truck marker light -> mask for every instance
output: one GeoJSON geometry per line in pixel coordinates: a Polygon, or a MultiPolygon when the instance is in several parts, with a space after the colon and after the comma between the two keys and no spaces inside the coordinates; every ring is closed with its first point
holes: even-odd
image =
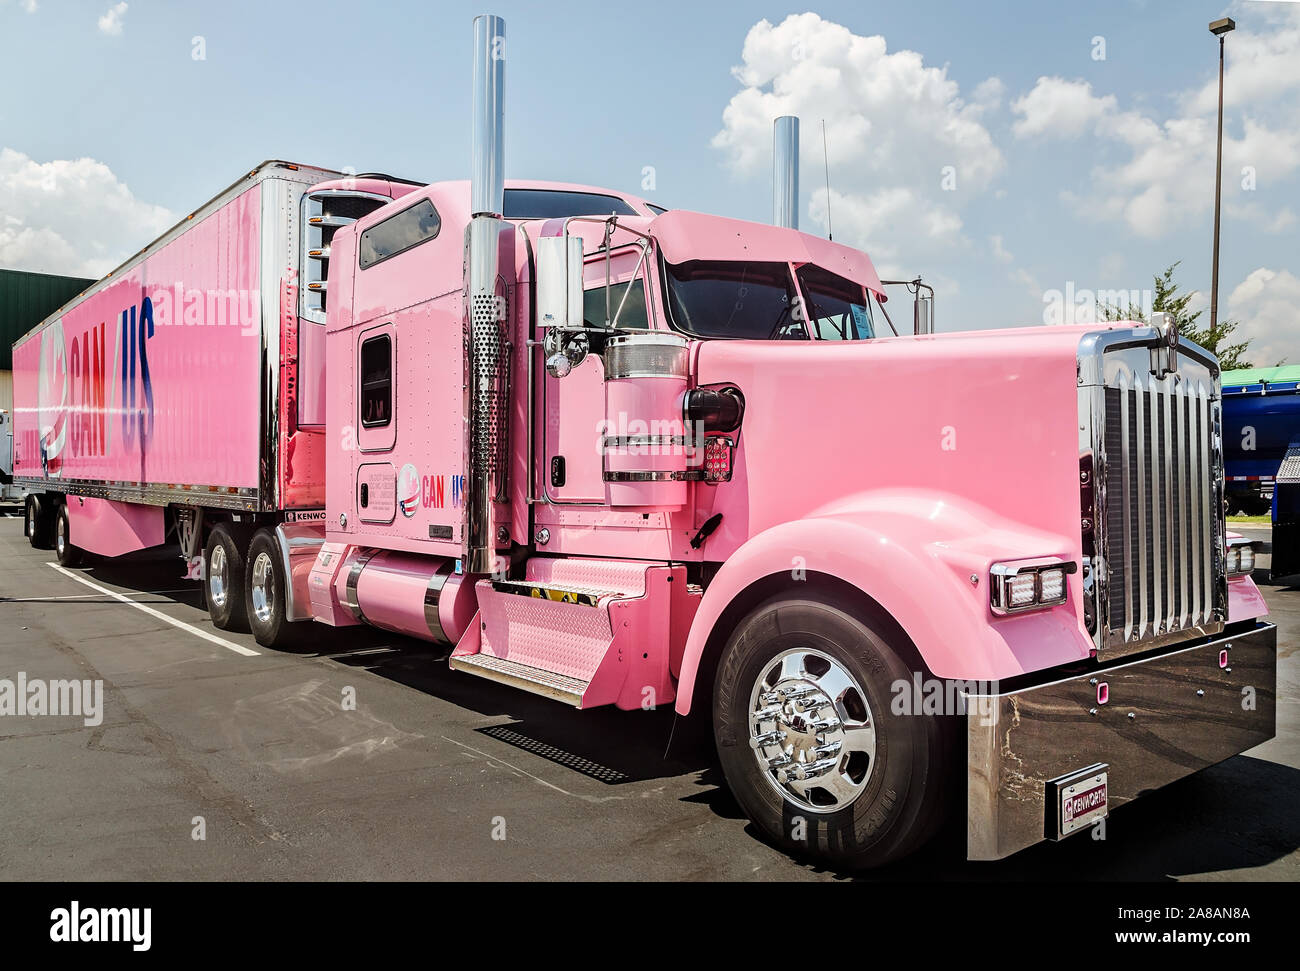
{"type": "Polygon", "coordinates": [[[1229,660],[1228,650],[1224,649],[1219,652],[1219,667],[1226,670],[1228,668],[1229,660]]]}
{"type": "Polygon", "coordinates": [[[1097,686],[1096,695],[1097,705],[1106,705],[1109,700],[1109,686],[1108,682],[1100,682],[1097,686]]]}

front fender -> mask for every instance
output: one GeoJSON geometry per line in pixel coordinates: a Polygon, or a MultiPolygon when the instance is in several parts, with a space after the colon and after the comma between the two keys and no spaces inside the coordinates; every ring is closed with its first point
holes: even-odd
{"type": "Polygon", "coordinates": [[[729,605],[757,582],[784,574],[791,594],[799,595],[803,576],[818,573],[842,579],[868,595],[902,627],[917,649],[931,676],[956,680],[995,681],[1087,658],[1094,647],[1083,625],[1081,574],[1068,576],[1069,598],[1061,606],[1013,616],[995,617],[989,606],[989,569],[997,561],[1046,556],[1081,561],[1079,539],[1032,529],[996,516],[988,510],[942,493],[883,492],[854,495],[807,518],[775,526],[751,538],[723,564],[706,590],[692,624],[683,655],[676,711],[689,714],[696,677],[717,624],[729,605]]]}

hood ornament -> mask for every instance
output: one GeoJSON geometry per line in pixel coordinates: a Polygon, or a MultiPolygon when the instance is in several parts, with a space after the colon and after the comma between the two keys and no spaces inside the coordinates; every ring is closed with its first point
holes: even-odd
{"type": "Polygon", "coordinates": [[[1156,312],[1151,314],[1149,324],[1157,332],[1150,349],[1151,356],[1150,370],[1153,375],[1162,378],[1169,373],[1178,371],[1179,330],[1175,318],[1166,312],[1156,312]]]}

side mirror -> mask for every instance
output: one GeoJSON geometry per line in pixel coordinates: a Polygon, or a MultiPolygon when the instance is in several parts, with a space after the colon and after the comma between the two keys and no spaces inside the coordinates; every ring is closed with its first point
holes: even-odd
{"type": "Polygon", "coordinates": [[[583,239],[578,236],[554,236],[538,239],[536,258],[537,324],[543,328],[568,328],[579,329],[584,327],[583,268],[583,239]]]}
{"type": "Polygon", "coordinates": [[[914,334],[932,334],[934,330],[933,307],[933,289],[922,285],[917,288],[914,306],[914,334]],[[928,293],[923,293],[922,289],[928,290],[928,293]]]}

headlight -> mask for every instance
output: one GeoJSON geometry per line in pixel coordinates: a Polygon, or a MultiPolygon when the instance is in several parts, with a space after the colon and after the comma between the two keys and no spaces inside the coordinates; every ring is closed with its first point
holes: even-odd
{"type": "Polygon", "coordinates": [[[1226,560],[1226,574],[1231,578],[1250,575],[1254,571],[1255,561],[1253,547],[1248,541],[1230,540],[1226,560]]]}
{"type": "Polygon", "coordinates": [[[990,607],[995,614],[1001,615],[1048,607],[1066,602],[1068,594],[1066,576],[1076,571],[1077,565],[1072,562],[1064,562],[1054,558],[1037,558],[1035,559],[1003,562],[994,564],[990,572],[990,607]]]}
{"type": "Polygon", "coordinates": [[[1039,571],[1039,601],[1045,604],[1063,602],[1066,598],[1066,590],[1065,571],[1060,568],[1052,568],[1039,571]]]}

